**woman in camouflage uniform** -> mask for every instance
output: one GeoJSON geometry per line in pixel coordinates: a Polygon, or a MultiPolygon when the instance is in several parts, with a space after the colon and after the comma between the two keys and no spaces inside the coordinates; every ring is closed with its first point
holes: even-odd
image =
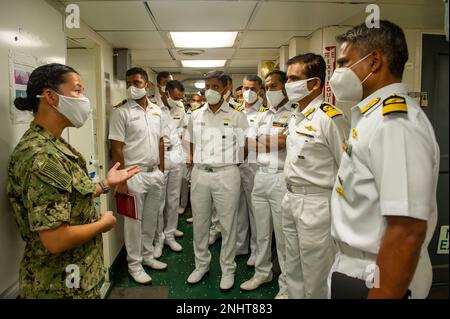
{"type": "Polygon", "coordinates": [[[105,270],[103,264],[101,234],[111,229],[117,221],[111,212],[101,212],[99,219],[95,213],[92,198],[108,191],[110,187],[126,180],[140,171],[138,167],[118,170],[118,163],[109,171],[105,180],[97,185],[92,182],[86,170],[86,163],[81,154],[60,137],[65,127],[81,127],[88,118],[90,110],[89,100],[83,96],[84,89],[78,73],[70,67],[59,64],[50,64],[39,67],[31,73],[27,88],[27,98],[17,97],[14,103],[19,110],[26,110],[34,112],[34,120],[12,153],[9,164],[7,190],[19,229],[26,245],[23,258],[20,265],[20,297],[25,298],[99,298],[99,285],[104,276],[105,270]]]}

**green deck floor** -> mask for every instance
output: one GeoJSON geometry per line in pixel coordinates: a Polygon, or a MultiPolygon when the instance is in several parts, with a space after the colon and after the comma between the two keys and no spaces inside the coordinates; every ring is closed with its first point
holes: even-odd
{"type": "MultiPolygon", "coordinates": [[[[146,271],[153,279],[152,287],[168,287],[169,291],[168,299],[218,299],[222,298],[233,299],[270,299],[274,298],[278,291],[277,277],[269,284],[265,285],[254,291],[250,292],[241,292],[239,288],[241,283],[252,277],[255,268],[247,267],[246,262],[249,256],[237,256],[236,259],[237,266],[235,278],[235,284],[233,289],[227,292],[221,292],[219,288],[220,278],[221,274],[219,262],[220,247],[221,243],[219,239],[210,248],[212,255],[211,268],[209,274],[199,283],[191,286],[186,283],[187,278],[194,268],[194,257],[192,241],[193,236],[192,225],[186,222],[186,218],[190,217],[190,212],[187,210],[186,214],[180,215],[178,229],[184,232],[184,237],[176,239],[183,247],[183,251],[178,253],[172,251],[166,245],[163,251],[163,254],[160,260],[168,264],[168,269],[163,271],[158,271],[145,267],[146,271]]],[[[126,261],[123,259],[114,284],[117,287],[137,287],[141,285],[136,283],[128,273],[126,261]]]]}

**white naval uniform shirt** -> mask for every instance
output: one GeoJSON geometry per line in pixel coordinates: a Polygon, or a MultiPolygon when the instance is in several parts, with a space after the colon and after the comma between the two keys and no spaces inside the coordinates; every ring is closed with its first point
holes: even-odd
{"type": "Polygon", "coordinates": [[[251,107],[247,109],[245,106],[245,103],[242,105],[240,107],[247,118],[250,127],[252,127],[255,123],[255,121],[259,113],[258,112],[263,106],[263,101],[259,96],[258,99],[251,107]]]}
{"type": "MultiPolygon", "coordinates": [[[[271,107],[267,109],[265,107],[259,111],[254,123],[249,130],[248,138],[253,138],[260,137],[264,135],[272,135],[270,136],[278,135],[284,131],[285,131],[288,126],[293,109],[292,104],[288,101],[287,103],[277,109],[271,107]]],[[[286,157],[286,149],[279,150],[278,146],[271,144],[271,151],[266,153],[265,150],[258,152],[257,159],[258,166],[263,167],[271,167],[275,172],[283,170],[286,157]]]]}
{"type": "Polygon", "coordinates": [[[301,113],[297,108],[293,113],[289,125],[287,141],[287,155],[284,172],[287,185],[300,186],[315,186],[332,190],[341,159],[342,149],[342,144],[349,132],[349,122],[339,109],[333,108],[336,112],[332,110],[328,114],[321,109],[321,106],[324,102],[322,96],[317,96],[301,113]]]}
{"type": "Polygon", "coordinates": [[[183,103],[180,101],[176,107],[168,107],[163,104],[161,107],[162,129],[165,148],[165,165],[167,169],[169,169],[184,162],[185,160],[183,156],[181,137],[183,133],[183,128],[187,126],[187,118],[183,103]]]}
{"type": "Polygon", "coordinates": [[[161,115],[161,111],[159,107],[148,100],[148,105],[146,111],[133,100],[128,99],[128,102],[113,111],[110,121],[109,139],[119,141],[125,143],[123,151],[124,155],[125,166],[138,165],[150,168],[159,164],[159,142],[162,135],[161,115]]]}
{"type": "Polygon", "coordinates": [[[386,216],[405,216],[427,221],[427,232],[423,247],[425,251],[436,227],[437,214],[436,193],[439,165],[439,150],[432,127],[427,117],[416,102],[408,96],[406,86],[402,83],[395,83],[378,90],[352,108],[351,132],[345,148],[332,195],[331,207],[332,217],[332,237],[362,251],[377,254],[386,228],[386,216]],[[383,116],[383,101],[394,93],[406,102],[404,108],[408,113],[392,113],[383,116]]]}
{"type": "Polygon", "coordinates": [[[188,133],[185,140],[194,144],[194,156],[193,160],[194,164],[204,164],[213,167],[224,167],[242,162],[242,158],[239,158],[239,148],[245,147],[245,138],[249,124],[243,112],[235,110],[225,100],[216,113],[212,112],[208,103],[192,112],[190,121],[188,127],[188,133]]]}
{"type": "MultiPolygon", "coordinates": [[[[259,96],[258,99],[251,107],[247,109],[245,106],[245,102],[240,106],[247,119],[249,125],[249,129],[248,132],[254,131],[254,127],[260,110],[264,109],[263,101],[259,96]]],[[[256,150],[249,150],[247,158],[241,168],[243,168],[248,167],[248,163],[256,163],[256,159],[257,155],[255,151],[256,150]]]]}

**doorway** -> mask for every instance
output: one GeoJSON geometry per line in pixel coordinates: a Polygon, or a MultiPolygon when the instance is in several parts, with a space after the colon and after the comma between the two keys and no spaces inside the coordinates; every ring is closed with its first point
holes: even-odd
{"type": "Polygon", "coordinates": [[[429,252],[433,268],[433,284],[448,284],[449,278],[448,240],[449,236],[448,228],[449,222],[449,110],[449,94],[448,90],[449,82],[449,50],[448,43],[444,35],[423,34],[422,43],[422,79],[421,90],[422,94],[421,103],[425,112],[433,125],[435,133],[440,149],[440,166],[437,193],[438,215],[437,227],[429,247],[429,252]]]}

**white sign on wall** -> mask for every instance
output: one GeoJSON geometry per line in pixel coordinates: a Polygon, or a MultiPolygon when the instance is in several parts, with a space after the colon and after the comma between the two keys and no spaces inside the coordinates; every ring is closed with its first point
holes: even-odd
{"type": "Polygon", "coordinates": [[[37,66],[37,61],[35,57],[15,52],[10,50],[9,54],[10,90],[10,114],[13,124],[24,123],[30,123],[33,119],[33,113],[28,111],[19,111],[14,105],[14,101],[16,97],[26,97],[26,90],[28,81],[31,73],[37,66]]]}
{"type": "Polygon", "coordinates": [[[442,225],[440,229],[440,233],[439,237],[437,250],[437,254],[449,254],[449,225],[442,225]]]}
{"type": "Polygon", "coordinates": [[[323,93],[325,101],[334,105],[335,103],[335,98],[330,87],[329,82],[332,75],[336,67],[336,46],[327,46],[325,47],[324,48],[324,58],[326,65],[326,73],[324,89],[324,93],[323,93]]]}

